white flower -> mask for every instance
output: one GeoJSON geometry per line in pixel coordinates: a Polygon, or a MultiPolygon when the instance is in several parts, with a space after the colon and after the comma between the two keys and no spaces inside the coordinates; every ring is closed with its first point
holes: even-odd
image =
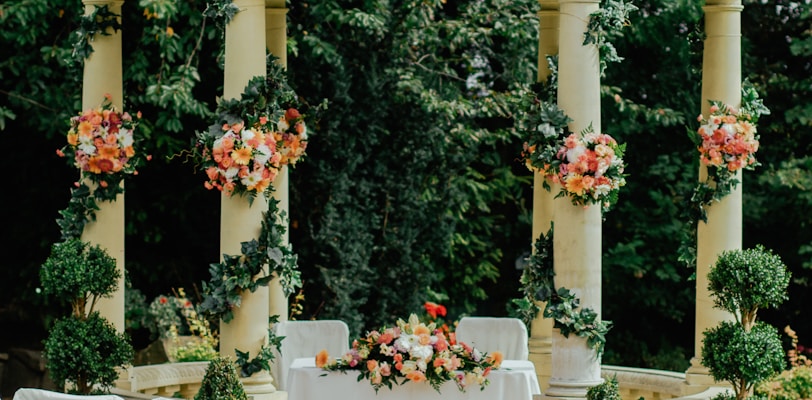
{"type": "Polygon", "coordinates": [[[254,155],[254,161],[260,165],[265,165],[272,156],[272,152],[270,148],[265,144],[261,144],[256,148],[256,152],[254,155]]]}
{"type": "Polygon", "coordinates": [[[244,129],[241,133],[241,139],[244,141],[249,141],[255,137],[256,133],[249,129],[244,129]]]}
{"type": "Polygon", "coordinates": [[[259,169],[250,173],[241,179],[241,183],[248,187],[254,187],[263,180],[262,173],[263,169],[259,169]]]}
{"type": "MultiPolygon", "coordinates": [[[[419,359],[425,363],[425,360],[430,358],[433,354],[433,348],[429,345],[415,345],[408,351],[411,357],[419,359]]],[[[424,368],[420,368],[425,371],[425,366],[424,368]]]]}
{"type": "Polygon", "coordinates": [[[229,181],[231,181],[237,176],[239,172],[239,168],[231,166],[223,172],[224,177],[229,181]]]}
{"type": "Polygon", "coordinates": [[[117,135],[117,139],[121,147],[128,147],[133,145],[134,141],[131,130],[125,128],[121,128],[117,135]]]}
{"type": "Polygon", "coordinates": [[[80,136],[79,139],[79,145],[77,146],[80,151],[89,155],[93,155],[96,154],[96,147],[94,143],[94,137],[80,136]]]}
{"type": "Polygon", "coordinates": [[[576,163],[581,155],[586,151],[586,149],[583,145],[579,145],[575,147],[568,150],[566,154],[567,160],[570,163],[576,163]]]}
{"type": "Polygon", "coordinates": [[[277,123],[277,129],[281,132],[287,131],[288,130],[290,126],[286,119],[284,115],[283,115],[277,123]]]}

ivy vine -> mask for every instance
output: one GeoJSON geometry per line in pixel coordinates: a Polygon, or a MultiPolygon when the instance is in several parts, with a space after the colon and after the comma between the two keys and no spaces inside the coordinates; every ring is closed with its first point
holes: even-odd
{"type": "Polygon", "coordinates": [[[606,0],[604,5],[590,15],[590,17],[585,34],[583,45],[595,44],[599,50],[600,66],[600,74],[603,78],[608,63],[613,62],[619,62],[623,60],[618,54],[611,40],[622,36],[621,30],[630,24],[629,19],[630,13],[638,9],[638,7],[623,0],[606,0]]]}
{"type": "MultiPolygon", "coordinates": [[[[272,329],[268,329],[268,340],[267,344],[263,344],[260,349],[255,358],[249,359],[250,353],[235,349],[236,361],[241,377],[249,377],[258,372],[264,370],[270,372],[271,367],[270,363],[275,359],[274,348],[279,353],[284,336],[277,336],[272,329]]],[[[278,322],[278,316],[274,315],[269,318],[269,325],[272,326],[278,322]]]]}
{"type": "Polygon", "coordinates": [[[546,235],[542,234],[534,245],[534,252],[528,259],[520,280],[524,296],[518,303],[526,305],[533,304],[522,313],[524,318],[534,319],[540,309],[535,301],[546,302],[543,312],[543,316],[554,320],[553,328],[558,329],[563,336],[575,335],[586,339],[588,347],[595,350],[598,356],[602,356],[606,342],[606,335],[611,327],[611,321],[602,321],[593,309],[581,307],[579,298],[567,288],[561,287],[556,289],[553,261],[553,226],[546,235]]]}
{"type": "Polygon", "coordinates": [[[223,255],[223,262],[210,264],[210,281],[202,284],[204,297],[200,310],[213,320],[220,319],[227,323],[234,319],[233,310],[241,305],[241,297],[246,291],[255,292],[260,286],[266,286],[275,277],[279,277],[284,294],[289,297],[297,288],[302,286],[301,275],[297,264],[298,258],[292,249],[292,244],[283,244],[283,236],[286,231],[286,214],[278,210],[278,199],[268,198],[268,210],[264,212],[259,238],[241,243],[241,255],[223,255]],[[264,265],[268,265],[268,269],[265,273],[264,265]]]}
{"type": "Polygon", "coordinates": [[[120,15],[111,11],[107,5],[94,5],[94,9],[89,15],[83,15],[80,19],[78,28],[72,33],[74,37],[72,44],[73,49],[72,56],[75,60],[81,62],[86,59],[94,52],[91,43],[97,35],[109,36],[121,29],[120,15]]]}

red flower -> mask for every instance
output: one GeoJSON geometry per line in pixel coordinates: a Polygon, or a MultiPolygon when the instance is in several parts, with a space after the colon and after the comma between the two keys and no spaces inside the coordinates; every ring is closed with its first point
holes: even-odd
{"type": "Polygon", "coordinates": [[[426,311],[432,318],[432,319],[436,319],[438,315],[442,316],[446,316],[447,311],[445,307],[441,305],[431,302],[427,302],[423,305],[426,311]]]}

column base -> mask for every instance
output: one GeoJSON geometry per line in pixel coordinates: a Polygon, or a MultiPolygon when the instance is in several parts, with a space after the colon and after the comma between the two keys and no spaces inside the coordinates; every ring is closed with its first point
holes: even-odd
{"type": "Polygon", "coordinates": [[[548,336],[546,337],[531,337],[528,344],[529,350],[529,359],[534,365],[542,394],[547,390],[552,374],[552,338],[548,336]]]}
{"type": "Polygon", "coordinates": [[[549,382],[549,389],[542,395],[542,399],[557,400],[582,400],[586,398],[587,391],[592,387],[596,386],[604,382],[602,378],[595,381],[566,381],[551,379],[549,382]]]}
{"type": "Polygon", "coordinates": [[[287,393],[278,391],[276,389],[272,383],[273,379],[267,371],[262,371],[247,378],[241,378],[240,380],[243,385],[247,397],[252,400],[279,400],[287,398],[287,393]]]}
{"type": "Polygon", "coordinates": [[[710,374],[709,369],[701,364],[701,359],[694,357],[689,361],[691,365],[686,372],[686,384],[683,389],[683,395],[690,395],[702,392],[713,386],[721,386],[721,384],[717,383],[710,374]]]}

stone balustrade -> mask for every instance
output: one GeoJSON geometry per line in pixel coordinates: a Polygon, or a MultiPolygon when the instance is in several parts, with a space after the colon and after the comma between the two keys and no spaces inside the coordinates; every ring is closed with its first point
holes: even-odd
{"type": "MultiPolygon", "coordinates": [[[[128,398],[172,397],[177,394],[186,399],[193,399],[199,389],[207,368],[208,362],[185,362],[183,363],[168,363],[133,367],[122,373],[122,377],[117,383],[116,393],[121,395],[134,394],[128,398]]],[[[619,382],[621,395],[624,400],[637,400],[641,398],[648,400],[708,400],[725,389],[721,387],[713,387],[699,393],[686,395],[687,385],[685,378],[686,373],[648,369],[603,365],[601,369],[601,376],[605,379],[615,378],[619,382]]]]}
{"type": "Polygon", "coordinates": [[[181,363],[167,363],[132,367],[122,373],[121,379],[117,382],[116,387],[123,391],[137,393],[159,397],[172,397],[177,394],[186,399],[193,399],[200,387],[209,362],[183,362],[181,363]]]}

